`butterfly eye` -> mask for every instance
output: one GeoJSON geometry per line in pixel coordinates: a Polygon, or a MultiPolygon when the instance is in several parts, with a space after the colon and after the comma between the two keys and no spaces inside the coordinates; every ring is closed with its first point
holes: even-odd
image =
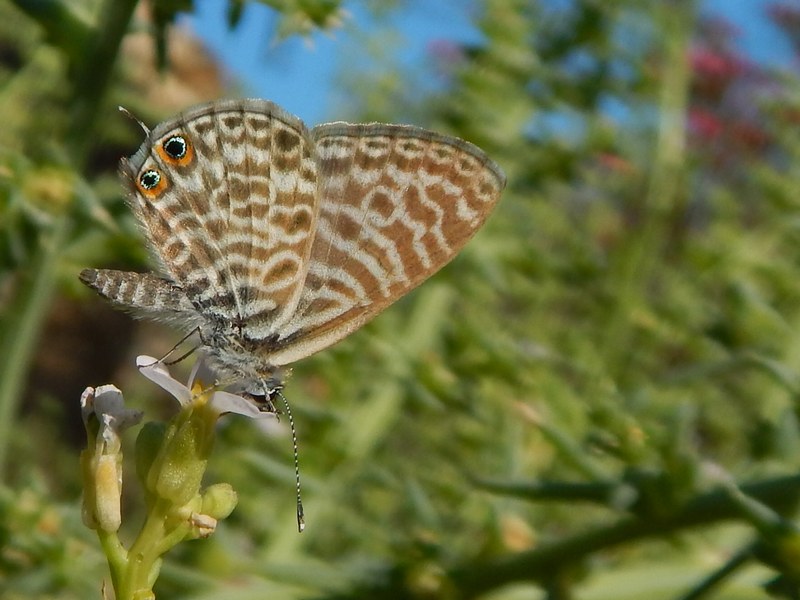
{"type": "Polygon", "coordinates": [[[168,137],[164,140],[158,148],[158,152],[163,160],[169,163],[182,166],[188,164],[193,159],[193,150],[191,145],[184,135],[176,134],[168,137]]]}
{"type": "Polygon", "coordinates": [[[154,197],[162,192],[166,187],[167,182],[160,172],[154,169],[149,169],[143,172],[142,172],[137,181],[137,187],[141,193],[148,197],[154,197]]]}

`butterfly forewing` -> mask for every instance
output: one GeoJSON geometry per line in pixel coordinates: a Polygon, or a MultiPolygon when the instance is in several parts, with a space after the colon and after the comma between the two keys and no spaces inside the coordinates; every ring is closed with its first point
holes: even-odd
{"type": "Polygon", "coordinates": [[[150,142],[131,160],[130,171],[133,184],[132,202],[166,271],[185,292],[201,313],[236,323],[246,336],[256,340],[265,338],[293,313],[305,278],[317,209],[316,164],[313,157],[313,147],[303,123],[269,103],[230,102],[207,106],[159,126],[150,136],[150,142]],[[164,192],[154,197],[136,184],[149,170],[157,170],[167,181],[164,192]],[[193,155],[184,165],[174,160],[162,150],[178,136],[190,146],[193,155]]]}
{"type": "Polygon", "coordinates": [[[316,143],[320,197],[319,216],[307,277],[297,310],[282,334],[292,341],[270,355],[273,364],[286,364],[317,351],[348,335],[450,261],[481,225],[498,199],[505,182],[503,174],[478,148],[460,140],[409,126],[329,124],[312,129],[311,135],[316,143]]]}

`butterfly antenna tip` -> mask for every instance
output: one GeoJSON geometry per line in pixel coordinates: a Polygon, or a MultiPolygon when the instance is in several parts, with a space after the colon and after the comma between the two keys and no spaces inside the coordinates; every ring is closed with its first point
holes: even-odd
{"type": "Polygon", "coordinates": [[[134,115],[126,108],[122,106],[118,106],[118,110],[137,123],[142,129],[148,136],[151,130],[139,119],[134,115]]]}

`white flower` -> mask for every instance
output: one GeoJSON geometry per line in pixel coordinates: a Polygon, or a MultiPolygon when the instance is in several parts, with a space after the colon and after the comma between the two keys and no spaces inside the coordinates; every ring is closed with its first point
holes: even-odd
{"type": "Polygon", "coordinates": [[[120,446],[120,433],[125,429],[138,423],[142,417],[142,412],[126,408],[121,391],[113,385],[109,384],[95,388],[87,387],[80,398],[82,418],[87,431],[91,430],[90,420],[95,416],[100,425],[96,441],[98,454],[109,454],[116,453],[120,446]]]}
{"type": "Polygon", "coordinates": [[[111,532],[117,531],[121,524],[121,508],[120,504],[122,481],[121,431],[138,423],[142,417],[142,413],[125,407],[121,391],[113,385],[104,385],[96,388],[87,387],[81,397],[81,410],[84,423],[89,439],[87,449],[81,453],[81,463],[84,480],[84,492],[82,514],[85,524],[91,528],[111,532]]]}
{"type": "Polygon", "coordinates": [[[224,390],[213,389],[213,383],[216,378],[203,359],[197,361],[190,375],[188,384],[184,384],[172,377],[164,364],[153,357],[142,355],[136,358],[137,366],[142,374],[178,400],[182,407],[189,406],[197,396],[197,391],[193,389],[198,381],[209,389],[203,389],[201,393],[210,393],[211,397],[208,403],[218,414],[233,413],[256,419],[273,418],[278,417],[275,413],[261,410],[255,401],[224,390]]]}

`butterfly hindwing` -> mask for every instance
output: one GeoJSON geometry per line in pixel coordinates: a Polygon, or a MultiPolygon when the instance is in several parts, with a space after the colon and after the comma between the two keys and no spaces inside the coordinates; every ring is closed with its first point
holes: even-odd
{"type": "Polygon", "coordinates": [[[274,364],[285,364],[322,349],[351,333],[449,262],[484,222],[506,182],[502,172],[482,151],[467,142],[414,127],[400,125],[331,123],[314,128],[310,135],[315,142],[318,165],[320,204],[316,235],[311,251],[308,274],[297,309],[284,334],[295,341],[270,356],[274,364]]]}

